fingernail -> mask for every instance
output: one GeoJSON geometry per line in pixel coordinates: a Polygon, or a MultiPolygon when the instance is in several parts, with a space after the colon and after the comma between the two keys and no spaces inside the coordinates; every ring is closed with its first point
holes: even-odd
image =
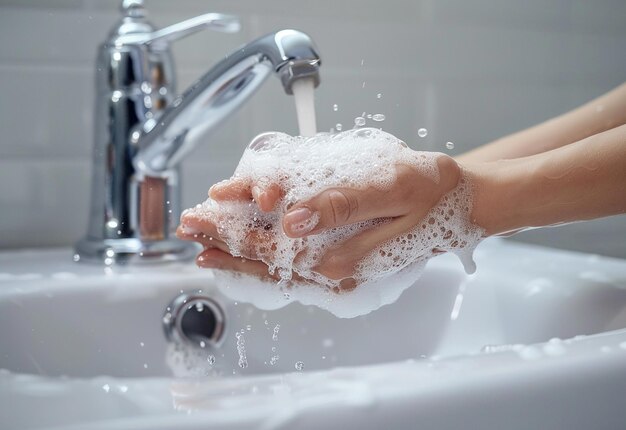
{"type": "Polygon", "coordinates": [[[221,267],[221,262],[215,259],[208,258],[202,255],[201,255],[197,257],[196,262],[199,267],[206,268],[216,268],[216,269],[221,267]]]}
{"type": "Polygon", "coordinates": [[[200,233],[200,231],[185,224],[181,224],[180,227],[180,231],[184,234],[188,234],[188,235],[200,233]]]}
{"type": "Polygon", "coordinates": [[[299,236],[306,234],[315,228],[319,221],[319,213],[311,211],[308,207],[302,207],[289,212],[285,215],[284,220],[285,225],[288,227],[290,233],[299,236]]]}
{"type": "Polygon", "coordinates": [[[258,204],[262,192],[261,188],[255,185],[255,186],[252,187],[251,192],[254,199],[258,204]]]}

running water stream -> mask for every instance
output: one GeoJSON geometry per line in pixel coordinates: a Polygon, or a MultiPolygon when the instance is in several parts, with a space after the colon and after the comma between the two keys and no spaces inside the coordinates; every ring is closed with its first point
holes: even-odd
{"type": "Polygon", "coordinates": [[[294,81],[292,86],[297,114],[299,130],[301,136],[314,136],[317,132],[314,94],[315,86],[312,78],[302,78],[294,81]]]}

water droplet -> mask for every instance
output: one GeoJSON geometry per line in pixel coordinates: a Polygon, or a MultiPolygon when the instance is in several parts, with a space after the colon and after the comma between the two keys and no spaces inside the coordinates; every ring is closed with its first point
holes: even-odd
{"type": "Polygon", "coordinates": [[[341,131],[342,129],[342,125],[341,123],[337,123],[335,126],[335,128],[337,131],[341,131]]]}
{"type": "Polygon", "coordinates": [[[199,345],[200,345],[201,348],[205,348],[206,347],[206,343],[204,341],[200,341],[199,345]]]}
{"type": "Polygon", "coordinates": [[[294,366],[296,370],[301,371],[302,371],[304,367],[304,363],[301,361],[297,361],[294,366]]]}
{"type": "Polygon", "coordinates": [[[74,254],[73,259],[74,262],[76,262],[80,261],[80,255],[78,254],[74,254]]]}
{"type": "Polygon", "coordinates": [[[140,346],[143,347],[145,346],[145,343],[144,342],[140,342],[140,346]]]}
{"type": "Polygon", "coordinates": [[[110,390],[110,385],[108,384],[104,384],[102,387],[103,390],[108,393],[110,390]]]}
{"type": "Polygon", "coordinates": [[[361,117],[356,117],[354,120],[355,125],[361,127],[359,126],[363,126],[367,123],[366,122],[365,118],[361,117]]]}
{"type": "Polygon", "coordinates": [[[280,329],[280,325],[278,324],[277,323],[273,330],[272,340],[277,341],[278,339],[278,333],[280,329]]]}
{"type": "Polygon", "coordinates": [[[207,357],[207,361],[210,365],[214,365],[216,360],[215,356],[214,355],[210,355],[207,357]]]}
{"type": "Polygon", "coordinates": [[[377,96],[378,99],[381,99],[382,95],[381,93],[378,93],[377,96]]]}
{"type": "Polygon", "coordinates": [[[198,302],[198,304],[197,302],[195,306],[197,311],[198,312],[203,312],[204,308],[204,306],[202,302],[198,302]]]}
{"type": "Polygon", "coordinates": [[[144,369],[147,369],[148,368],[148,364],[146,363],[143,364],[144,369]]]}
{"type": "Polygon", "coordinates": [[[384,121],[385,119],[385,115],[383,114],[375,114],[371,116],[374,121],[384,121]]]}
{"type": "Polygon", "coordinates": [[[333,111],[337,112],[338,110],[338,106],[339,105],[335,104],[333,106],[333,111]]]}
{"type": "Polygon", "coordinates": [[[418,136],[422,138],[426,137],[428,133],[427,129],[423,128],[420,128],[418,131],[418,136]]]}
{"type": "Polygon", "coordinates": [[[454,143],[449,141],[445,145],[448,150],[450,150],[454,149],[454,143]]]}
{"type": "Polygon", "coordinates": [[[247,331],[251,331],[252,326],[251,325],[247,325],[246,328],[247,331]]]}
{"type": "Polygon", "coordinates": [[[275,355],[271,357],[270,361],[270,365],[275,365],[278,361],[280,357],[278,356],[280,355],[275,355]]]}

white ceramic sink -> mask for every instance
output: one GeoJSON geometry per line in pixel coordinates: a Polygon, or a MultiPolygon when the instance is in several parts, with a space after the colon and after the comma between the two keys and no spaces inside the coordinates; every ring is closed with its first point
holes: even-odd
{"type": "Polygon", "coordinates": [[[626,411],[626,261],[489,240],[481,245],[476,254],[478,273],[467,277],[454,256],[441,256],[430,262],[422,278],[395,303],[363,317],[341,320],[320,309],[293,304],[272,312],[228,300],[217,289],[211,272],[186,265],[115,269],[73,263],[71,250],[0,253],[0,370],[0,420],[0,428],[152,429],[159,428],[276,428],[435,429],[462,428],[498,429],[623,428],[626,411]],[[182,292],[210,296],[224,310],[225,334],[219,346],[196,349],[184,367],[164,334],[162,321],[167,305],[182,292]],[[240,368],[236,333],[243,333],[247,368],[240,368]],[[212,367],[207,360],[211,354],[216,360],[212,367]],[[278,324],[277,341],[272,338],[278,324]]]}

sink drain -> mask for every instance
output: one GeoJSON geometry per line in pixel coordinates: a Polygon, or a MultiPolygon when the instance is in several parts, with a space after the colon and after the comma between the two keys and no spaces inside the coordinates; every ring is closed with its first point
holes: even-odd
{"type": "Polygon", "coordinates": [[[207,296],[187,294],[181,294],[174,299],[167,308],[163,318],[164,331],[167,338],[170,342],[195,345],[199,347],[218,346],[223,337],[225,324],[225,317],[221,306],[215,301],[207,296]]]}

